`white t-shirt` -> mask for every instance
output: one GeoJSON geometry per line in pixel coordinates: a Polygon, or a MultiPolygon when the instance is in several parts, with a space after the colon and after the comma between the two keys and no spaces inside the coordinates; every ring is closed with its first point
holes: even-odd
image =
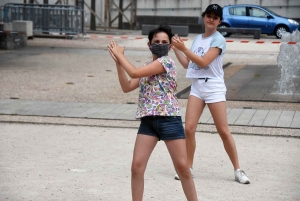
{"type": "Polygon", "coordinates": [[[201,57],[203,57],[206,53],[211,47],[216,47],[221,49],[221,53],[207,66],[204,68],[199,67],[198,65],[191,61],[189,63],[186,76],[188,78],[207,78],[220,80],[224,80],[224,74],[222,60],[223,62],[223,56],[226,50],[226,41],[224,37],[217,31],[214,34],[206,38],[203,38],[201,34],[196,37],[193,42],[190,50],[194,53],[201,57]]]}

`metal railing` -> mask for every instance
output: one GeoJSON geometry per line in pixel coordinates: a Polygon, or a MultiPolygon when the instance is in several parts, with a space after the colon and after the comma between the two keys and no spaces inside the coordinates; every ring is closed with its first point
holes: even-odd
{"type": "Polygon", "coordinates": [[[56,33],[72,35],[80,34],[84,34],[84,10],[80,9],[79,7],[70,5],[44,4],[22,4],[8,3],[3,6],[2,14],[4,23],[9,23],[15,20],[33,21],[33,33],[56,33]]]}

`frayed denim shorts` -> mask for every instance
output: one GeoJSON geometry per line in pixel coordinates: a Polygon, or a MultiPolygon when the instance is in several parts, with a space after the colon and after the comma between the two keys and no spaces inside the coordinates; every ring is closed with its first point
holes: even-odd
{"type": "Polygon", "coordinates": [[[141,118],[140,128],[139,126],[138,134],[142,134],[152,136],[154,136],[158,138],[158,140],[168,140],[181,139],[185,139],[184,129],[183,126],[181,116],[146,116],[141,118]]]}

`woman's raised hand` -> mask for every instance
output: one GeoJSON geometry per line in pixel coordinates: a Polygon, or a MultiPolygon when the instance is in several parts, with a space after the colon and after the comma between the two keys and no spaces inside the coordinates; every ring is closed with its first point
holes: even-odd
{"type": "Polygon", "coordinates": [[[125,47],[121,47],[113,40],[111,41],[110,42],[108,46],[107,45],[110,54],[112,58],[113,58],[116,63],[119,63],[118,58],[117,59],[118,54],[124,54],[124,51],[125,47]]]}
{"type": "Polygon", "coordinates": [[[119,56],[117,55],[124,54],[124,51],[125,47],[120,47],[113,39],[108,46],[108,49],[116,56],[114,57],[118,57],[119,56]]]}
{"type": "Polygon", "coordinates": [[[172,39],[172,45],[177,49],[181,51],[182,51],[186,48],[184,43],[181,39],[180,37],[176,36],[175,35],[172,39]]]}

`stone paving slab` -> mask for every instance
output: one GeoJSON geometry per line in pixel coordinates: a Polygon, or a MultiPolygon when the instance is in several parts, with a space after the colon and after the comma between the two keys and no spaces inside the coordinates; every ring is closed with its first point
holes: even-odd
{"type": "Polygon", "coordinates": [[[278,127],[290,127],[295,115],[295,111],[283,111],[280,116],[277,124],[278,127]]]}
{"type": "MultiPolygon", "coordinates": [[[[225,81],[227,88],[227,92],[226,96],[227,100],[260,101],[273,101],[296,102],[300,102],[300,95],[297,90],[292,94],[282,94],[278,93],[279,89],[278,80],[279,82],[281,72],[279,67],[275,65],[247,65],[235,74],[230,78],[225,81]]],[[[300,79],[293,78],[294,85],[298,88],[300,79]]]]}
{"type": "Polygon", "coordinates": [[[198,122],[199,123],[207,123],[210,118],[211,118],[211,114],[208,108],[205,108],[198,122]]]}
{"type": "MultiPolygon", "coordinates": [[[[276,101],[285,102],[300,103],[300,78],[294,75],[293,82],[295,87],[295,91],[291,94],[278,93],[279,87],[278,82],[280,78],[281,70],[277,65],[247,65],[225,81],[226,87],[227,87],[226,98],[229,101],[276,101]]],[[[177,93],[179,98],[183,99],[187,99],[189,95],[190,91],[190,86],[177,93]]]]}
{"type": "Polygon", "coordinates": [[[297,122],[298,121],[293,121],[290,127],[293,128],[299,128],[300,126],[300,122],[299,121],[297,122]]]}
{"type": "Polygon", "coordinates": [[[243,109],[233,109],[228,113],[227,117],[228,121],[228,124],[234,124],[239,117],[243,111],[243,109]]]}
{"type": "MultiPolygon", "coordinates": [[[[137,104],[114,104],[92,103],[55,102],[45,101],[17,100],[0,100],[0,115],[22,115],[62,117],[74,118],[101,119],[131,120],[135,120],[135,113],[137,108],[137,104]]],[[[229,125],[231,125],[265,127],[282,128],[300,128],[300,111],[263,110],[234,108],[227,108],[227,116],[229,125]]],[[[198,124],[215,124],[208,108],[205,108],[198,124]]],[[[185,119],[185,108],[181,108],[183,118],[183,122],[185,119]]]]}
{"type": "Polygon", "coordinates": [[[257,110],[251,109],[244,109],[237,120],[234,123],[234,125],[248,125],[256,111],[257,110]]]}
{"type": "Polygon", "coordinates": [[[263,126],[269,126],[273,127],[277,125],[279,119],[281,114],[282,114],[282,111],[278,110],[279,111],[270,111],[267,115],[264,121],[263,126]]]}
{"type": "Polygon", "coordinates": [[[257,110],[253,116],[251,120],[248,124],[248,125],[255,126],[262,126],[263,123],[266,118],[268,113],[269,113],[269,110],[257,110]]]}

